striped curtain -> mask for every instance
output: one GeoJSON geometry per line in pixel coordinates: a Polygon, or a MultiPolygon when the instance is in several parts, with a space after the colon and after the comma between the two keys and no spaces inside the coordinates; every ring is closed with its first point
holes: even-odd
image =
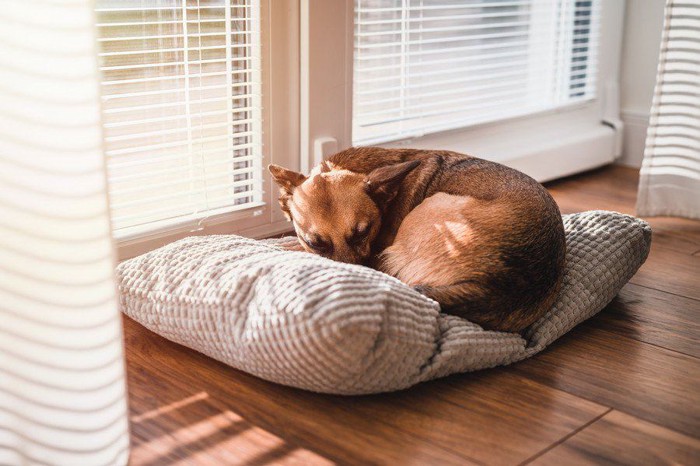
{"type": "Polygon", "coordinates": [[[114,285],[114,257],[110,228],[102,145],[95,31],[92,1],[6,0],[0,12],[0,464],[124,465],[128,457],[128,427],[121,324],[114,285]]]}
{"type": "Polygon", "coordinates": [[[700,1],[667,0],[657,79],[647,136],[643,165],[640,174],[637,213],[642,216],[678,216],[700,219],[700,1]]]}

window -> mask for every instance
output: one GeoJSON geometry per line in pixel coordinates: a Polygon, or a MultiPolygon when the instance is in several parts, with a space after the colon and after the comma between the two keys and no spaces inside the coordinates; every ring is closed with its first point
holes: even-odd
{"type": "Polygon", "coordinates": [[[255,0],[97,0],[97,18],[100,49],[104,139],[108,167],[113,228],[117,237],[131,237],[180,224],[198,225],[205,218],[263,205],[262,172],[261,36],[260,3],[255,0]]]}
{"type": "Polygon", "coordinates": [[[355,0],[353,120],[353,145],[375,144],[536,113],[592,99],[596,96],[597,33],[598,1],[565,0],[355,0]]]}
{"type": "Polygon", "coordinates": [[[619,151],[620,133],[615,127],[620,36],[624,3],[592,0],[325,0],[96,0],[105,150],[107,154],[112,217],[121,257],[129,257],[191,233],[266,236],[290,230],[276,200],[278,192],[263,167],[272,162],[304,172],[334,151],[356,144],[455,150],[512,165],[542,181],[611,162],[619,151]]]}

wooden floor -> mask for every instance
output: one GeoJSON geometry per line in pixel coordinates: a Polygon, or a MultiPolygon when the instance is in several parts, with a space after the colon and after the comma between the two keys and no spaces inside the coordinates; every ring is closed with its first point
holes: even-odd
{"type": "MultiPolygon", "coordinates": [[[[253,465],[276,464],[541,464],[564,465],[589,463],[644,464],[700,464],[700,222],[676,219],[652,219],[653,247],[647,262],[607,309],[569,333],[539,355],[513,366],[449,377],[397,393],[360,397],[324,396],[268,383],[165,340],[125,318],[125,328],[132,436],[131,465],[201,464],[206,465],[237,464],[253,465]]],[[[634,213],[637,181],[636,170],[618,167],[608,167],[548,185],[564,213],[595,209],[634,213]]]]}

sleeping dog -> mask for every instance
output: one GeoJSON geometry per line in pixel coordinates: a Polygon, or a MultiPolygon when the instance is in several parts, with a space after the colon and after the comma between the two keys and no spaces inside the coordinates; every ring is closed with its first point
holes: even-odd
{"type": "Polygon", "coordinates": [[[525,174],[499,164],[452,152],[364,147],[348,149],[334,155],[313,169],[309,176],[274,165],[268,167],[281,192],[280,206],[293,224],[301,247],[307,251],[343,262],[367,265],[397,278],[439,303],[444,312],[463,317],[488,329],[516,332],[523,330],[542,316],[553,303],[561,283],[565,256],[564,228],[558,206],[544,187],[525,174]]]}

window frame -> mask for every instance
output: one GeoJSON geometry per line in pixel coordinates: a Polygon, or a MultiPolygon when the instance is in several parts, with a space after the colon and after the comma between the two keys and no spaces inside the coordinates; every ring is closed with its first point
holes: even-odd
{"type": "MultiPolygon", "coordinates": [[[[619,71],[625,4],[621,2],[608,2],[600,0],[600,37],[595,98],[586,102],[579,102],[532,114],[430,134],[419,137],[379,144],[380,147],[404,147],[453,150],[506,164],[523,171],[540,181],[550,180],[610,163],[621,154],[622,126],[619,117],[619,71]]],[[[302,25],[308,23],[308,30],[302,26],[302,33],[308,36],[302,43],[302,106],[301,167],[311,167],[333,152],[324,149],[328,147],[342,149],[352,144],[352,99],[354,24],[354,0],[324,0],[321,7],[310,8],[310,0],[301,0],[302,25]],[[343,83],[339,78],[326,84],[321,82],[327,75],[344,75],[343,83]],[[335,18],[328,24],[328,12],[333,12],[335,18]],[[329,145],[317,142],[334,140],[338,143],[329,145]]]]}
{"type": "MultiPolygon", "coordinates": [[[[291,231],[291,227],[277,203],[278,191],[265,167],[271,162],[306,173],[324,158],[352,145],[352,99],[354,24],[354,0],[327,0],[312,3],[308,0],[261,0],[262,130],[263,206],[207,217],[197,222],[152,231],[118,241],[118,255],[121,260],[132,257],[186,236],[209,234],[237,234],[258,238],[291,231]]],[[[453,150],[500,162],[524,171],[541,182],[610,163],[621,154],[622,126],[619,117],[618,85],[625,2],[606,2],[601,0],[600,41],[596,99],[534,114],[382,144],[381,147],[405,147],[453,150]]]]}
{"type": "Polygon", "coordinates": [[[260,0],[262,120],[262,160],[259,165],[262,172],[264,205],[206,217],[197,221],[189,221],[118,239],[118,256],[120,260],[130,258],[186,236],[210,234],[237,234],[254,237],[274,235],[291,229],[277,202],[278,192],[266,168],[268,164],[274,163],[300,170],[299,143],[299,0],[273,0],[264,0],[260,0]]]}

